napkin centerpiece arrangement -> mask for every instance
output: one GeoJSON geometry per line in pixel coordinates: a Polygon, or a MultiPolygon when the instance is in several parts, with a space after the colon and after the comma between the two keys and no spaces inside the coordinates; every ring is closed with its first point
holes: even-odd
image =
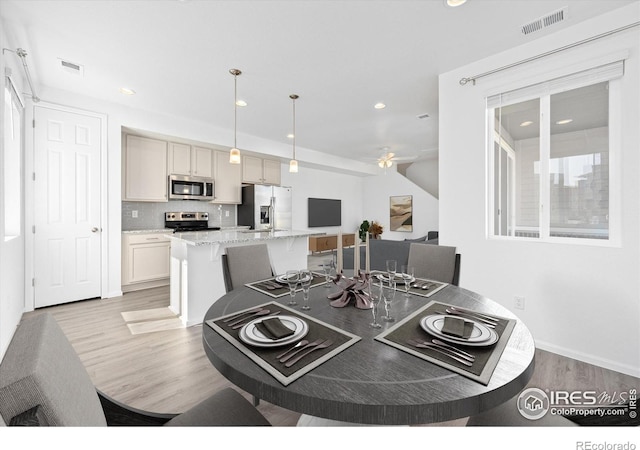
{"type": "Polygon", "coordinates": [[[370,277],[369,273],[358,271],[358,275],[351,278],[346,278],[339,272],[332,280],[335,285],[340,288],[340,291],[328,295],[328,299],[333,300],[329,303],[333,307],[337,307],[341,308],[347,306],[353,302],[355,307],[361,309],[372,309],[372,304],[366,291],[370,277]]]}

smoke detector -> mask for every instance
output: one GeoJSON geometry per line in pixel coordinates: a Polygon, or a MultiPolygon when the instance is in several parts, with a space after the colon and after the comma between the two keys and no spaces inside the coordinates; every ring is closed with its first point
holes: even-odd
{"type": "Polygon", "coordinates": [[[562,8],[521,26],[521,30],[523,34],[527,35],[541,30],[555,24],[563,21],[568,18],[568,7],[562,8]]]}
{"type": "Polygon", "coordinates": [[[83,77],[84,73],[84,66],[61,58],[58,58],[60,64],[60,68],[66,72],[83,77]]]}

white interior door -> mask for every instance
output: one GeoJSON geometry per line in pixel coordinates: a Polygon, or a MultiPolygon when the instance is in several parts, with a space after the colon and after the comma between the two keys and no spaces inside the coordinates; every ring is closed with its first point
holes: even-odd
{"type": "Polygon", "coordinates": [[[85,299],[99,297],[101,292],[101,231],[100,226],[101,122],[100,118],[46,107],[35,106],[34,158],[35,181],[34,192],[35,203],[34,220],[35,227],[34,244],[34,276],[35,308],[85,299]]]}

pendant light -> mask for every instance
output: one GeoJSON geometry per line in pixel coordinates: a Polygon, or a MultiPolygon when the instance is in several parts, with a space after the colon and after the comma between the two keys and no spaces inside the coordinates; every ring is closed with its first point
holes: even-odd
{"type": "Polygon", "coordinates": [[[295,147],[296,132],[295,127],[295,100],[299,98],[299,96],[295,94],[291,94],[289,97],[292,99],[293,109],[293,131],[292,129],[293,135],[293,157],[290,161],[289,166],[289,173],[298,173],[298,161],[296,160],[295,147]]]}
{"type": "Polygon", "coordinates": [[[231,149],[230,154],[229,163],[234,164],[240,164],[241,160],[240,156],[240,152],[237,146],[237,76],[241,75],[241,71],[237,69],[230,69],[229,71],[234,77],[234,147],[231,149]]]}

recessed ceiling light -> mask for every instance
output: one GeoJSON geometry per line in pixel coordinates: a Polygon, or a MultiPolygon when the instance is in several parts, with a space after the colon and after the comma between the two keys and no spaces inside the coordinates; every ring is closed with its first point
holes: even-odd
{"type": "Polygon", "coordinates": [[[531,125],[534,123],[531,121],[523,121],[520,125],[520,127],[526,127],[531,125]]]}
{"type": "Polygon", "coordinates": [[[128,88],[122,87],[119,89],[120,93],[121,93],[125,95],[134,95],[137,93],[133,90],[128,88]]]}
{"type": "Polygon", "coordinates": [[[556,124],[561,125],[567,124],[572,122],[574,120],[572,119],[564,119],[556,122],[556,124]]]}
{"type": "Polygon", "coordinates": [[[294,134],[291,134],[291,133],[287,135],[287,138],[292,139],[294,138],[294,134]]]}
{"type": "Polygon", "coordinates": [[[237,100],[236,103],[237,106],[243,107],[247,106],[247,102],[243,100],[237,100]]]}
{"type": "Polygon", "coordinates": [[[468,0],[446,0],[446,4],[451,7],[455,7],[463,5],[468,0]]]}
{"type": "Polygon", "coordinates": [[[381,102],[379,102],[374,105],[375,110],[376,109],[384,109],[386,106],[387,105],[381,102]]]}

